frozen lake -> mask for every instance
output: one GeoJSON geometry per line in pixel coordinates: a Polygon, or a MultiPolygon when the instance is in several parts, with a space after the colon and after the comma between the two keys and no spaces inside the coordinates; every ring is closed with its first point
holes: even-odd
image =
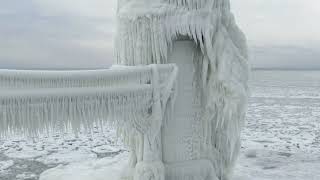
{"type": "Polygon", "coordinates": [[[251,88],[251,96],[249,103],[246,125],[242,135],[243,144],[241,156],[236,168],[236,176],[235,180],[261,180],[259,179],[268,180],[315,180],[320,179],[320,141],[320,72],[314,71],[255,71],[252,73],[251,88]]]}
{"type": "MultiPolygon", "coordinates": [[[[251,83],[251,96],[248,109],[247,120],[242,135],[243,142],[239,161],[236,167],[234,180],[320,180],[320,71],[253,71],[251,83]]],[[[37,180],[42,172],[51,168],[57,167],[46,172],[41,177],[45,180],[55,180],[48,178],[50,174],[61,174],[55,179],[64,180],[79,175],[79,170],[84,171],[88,164],[94,164],[99,174],[107,171],[100,167],[113,161],[126,161],[126,149],[115,139],[115,131],[105,126],[102,133],[96,129],[92,134],[83,133],[76,137],[71,134],[59,135],[48,137],[43,137],[38,140],[27,139],[12,137],[6,140],[0,140],[0,180],[37,180]]],[[[80,174],[84,176],[89,174],[80,174]]]]}

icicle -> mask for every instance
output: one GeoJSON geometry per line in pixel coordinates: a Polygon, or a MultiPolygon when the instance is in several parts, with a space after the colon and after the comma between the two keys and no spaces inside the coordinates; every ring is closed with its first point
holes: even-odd
{"type": "Polygon", "coordinates": [[[77,133],[82,126],[87,130],[91,130],[94,123],[102,123],[108,121],[120,125],[129,124],[125,126],[132,128],[140,126],[146,126],[139,129],[142,133],[146,133],[151,124],[148,121],[152,115],[148,110],[154,106],[154,91],[168,91],[163,94],[171,94],[173,87],[168,87],[175,76],[177,69],[175,65],[168,65],[157,65],[159,79],[154,82],[154,66],[141,66],[133,67],[117,66],[113,67],[109,70],[87,71],[67,71],[63,72],[41,71],[18,71],[0,70],[0,84],[2,84],[0,91],[0,136],[7,136],[8,134],[16,132],[36,136],[40,133],[49,132],[56,128],[60,128],[63,131],[69,129],[69,125],[77,133]],[[153,83],[157,83],[166,88],[156,89],[153,88],[153,83]],[[89,83],[90,80],[97,81],[93,83],[89,83]]]}
{"type": "Polygon", "coordinates": [[[197,44],[202,54],[196,59],[203,61],[202,84],[203,97],[205,97],[204,110],[202,121],[204,127],[203,132],[203,146],[207,149],[208,153],[203,155],[211,160],[218,177],[221,179],[227,179],[228,174],[237,156],[240,143],[240,131],[244,120],[244,116],[246,109],[246,99],[248,95],[248,71],[249,73],[247,49],[245,37],[235,23],[234,18],[230,10],[230,5],[229,0],[176,0],[146,1],[130,0],[132,1],[120,1],[118,12],[118,27],[116,41],[116,45],[117,63],[121,64],[132,65],[158,63],[166,63],[168,54],[172,49],[172,44],[181,36],[186,36],[197,44]]]}

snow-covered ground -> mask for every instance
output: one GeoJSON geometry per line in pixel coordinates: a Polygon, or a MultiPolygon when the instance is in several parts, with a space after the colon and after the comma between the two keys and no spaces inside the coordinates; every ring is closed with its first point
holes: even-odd
{"type": "MultiPolygon", "coordinates": [[[[243,143],[239,160],[235,169],[234,180],[320,180],[320,72],[310,71],[256,71],[251,74],[253,78],[251,83],[252,97],[250,98],[246,124],[242,135],[243,143]]],[[[103,133],[97,129],[92,134],[84,133],[75,138],[72,134],[57,135],[50,137],[42,137],[37,140],[12,137],[5,140],[0,140],[0,180],[47,180],[114,180],[117,176],[126,162],[128,153],[115,137],[115,132],[109,127],[103,127],[103,133]]]]}

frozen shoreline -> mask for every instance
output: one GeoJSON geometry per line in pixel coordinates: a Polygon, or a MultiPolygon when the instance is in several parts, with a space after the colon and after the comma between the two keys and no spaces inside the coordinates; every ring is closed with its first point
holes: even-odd
{"type": "MultiPolygon", "coordinates": [[[[249,108],[245,127],[242,133],[242,143],[241,154],[235,170],[234,180],[320,180],[320,105],[318,88],[320,90],[320,71],[318,78],[309,82],[305,82],[300,86],[301,81],[295,82],[295,76],[288,76],[286,82],[279,82],[275,83],[271,80],[263,81],[265,74],[261,77],[257,74],[253,74],[257,80],[251,85],[252,96],[249,101],[249,108]],[[294,85],[293,89],[282,84],[290,84],[294,85]]],[[[78,174],[84,177],[93,176],[100,180],[98,176],[102,176],[103,180],[112,173],[116,176],[126,159],[126,149],[116,140],[115,131],[105,126],[102,133],[96,129],[92,134],[82,133],[77,139],[70,133],[63,136],[44,137],[36,141],[15,137],[0,142],[0,180],[38,180],[42,172],[42,180],[56,180],[52,174],[60,175],[59,180],[66,180],[61,178],[74,177],[78,174]]]]}

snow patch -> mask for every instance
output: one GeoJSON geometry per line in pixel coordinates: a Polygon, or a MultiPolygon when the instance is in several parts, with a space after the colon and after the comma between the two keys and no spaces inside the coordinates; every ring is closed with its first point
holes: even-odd
{"type": "Polygon", "coordinates": [[[65,166],[61,165],[55,168],[46,171],[40,175],[40,180],[74,180],[72,179],[81,180],[115,180],[120,178],[120,175],[123,169],[127,165],[128,153],[123,153],[113,158],[109,157],[97,160],[81,161],[83,162],[74,163],[65,166]]]}

